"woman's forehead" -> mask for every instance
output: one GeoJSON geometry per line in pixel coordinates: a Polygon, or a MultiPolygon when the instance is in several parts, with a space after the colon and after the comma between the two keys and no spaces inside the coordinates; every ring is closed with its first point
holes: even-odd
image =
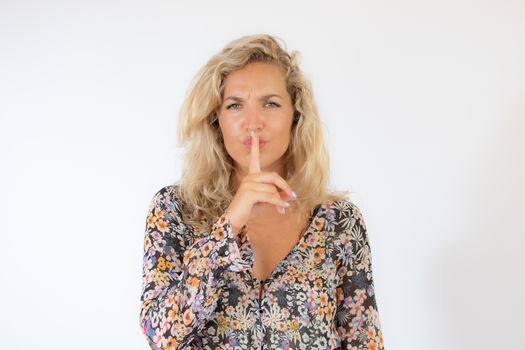
{"type": "Polygon", "coordinates": [[[286,84],[283,76],[279,68],[273,64],[257,63],[253,63],[244,67],[229,74],[226,78],[224,84],[224,96],[234,95],[243,98],[247,98],[249,93],[254,93],[258,97],[263,95],[278,94],[286,90],[286,84]]]}

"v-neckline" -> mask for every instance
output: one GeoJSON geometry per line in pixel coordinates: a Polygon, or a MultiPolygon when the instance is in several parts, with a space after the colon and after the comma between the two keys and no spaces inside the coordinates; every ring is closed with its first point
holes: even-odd
{"type": "Polygon", "coordinates": [[[259,284],[267,284],[273,277],[282,267],[282,266],[289,258],[298,248],[301,244],[305,243],[307,237],[311,231],[310,229],[313,225],[315,219],[319,216],[319,212],[323,204],[319,204],[311,210],[310,215],[309,222],[306,227],[301,233],[301,237],[286,255],[272,271],[266,279],[262,280],[257,278],[252,274],[253,264],[253,250],[249,241],[249,239],[246,233],[246,229],[244,226],[241,233],[246,236],[244,237],[245,241],[242,242],[242,245],[249,245],[251,256],[252,263],[249,264],[250,268],[246,271],[253,281],[259,284]]]}

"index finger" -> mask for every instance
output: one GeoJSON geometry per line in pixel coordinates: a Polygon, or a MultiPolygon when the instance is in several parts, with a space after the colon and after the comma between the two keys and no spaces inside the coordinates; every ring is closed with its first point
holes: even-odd
{"type": "Polygon", "coordinates": [[[259,138],[256,132],[252,131],[250,133],[252,137],[251,140],[250,158],[249,169],[249,173],[256,173],[261,171],[260,167],[259,148],[259,138]]]}

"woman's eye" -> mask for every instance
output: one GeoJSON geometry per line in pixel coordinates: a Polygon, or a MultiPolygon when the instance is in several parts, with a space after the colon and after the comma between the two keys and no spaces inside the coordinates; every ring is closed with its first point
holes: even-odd
{"type": "Polygon", "coordinates": [[[235,103],[229,105],[225,108],[228,109],[237,109],[237,107],[233,108],[232,107],[236,106],[240,106],[239,104],[235,103]]]}
{"type": "MultiPolygon", "coordinates": [[[[236,103],[232,103],[225,108],[229,110],[235,109],[239,109],[241,106],[240,104],[236,103]]],[[[281,106],[277,103],[273,102],[268,102],[267,101],[266,106],[273,108],[277,108],[281,106]]]]}

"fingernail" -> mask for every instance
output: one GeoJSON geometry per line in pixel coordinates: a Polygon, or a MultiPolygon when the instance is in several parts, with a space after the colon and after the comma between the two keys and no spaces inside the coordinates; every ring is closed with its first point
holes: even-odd
{"type": "Polygon", "coordinates": [[[285,214],[285,209],[283,208],[279,208],[280,214],[283,215],[285,214]]]}
{"type": "Polygon", "coordinates": [[[250,130],[250,136],[253,137],[254,137],[255,133],[255,131],[254,130],[250,130]]]}
{"type": "Polygon", "coordinates": [[[297,197],[297,194],[293,191],[291,193],[294,199],[298,198],[297,197]]]}
{"type": "MultiPolygon", "coordinates": [[[[285,205],[286,207],[290,207],[290,203],[285,201],[285,205]]],[[[284,209],[284,208],[283,207],[283,209],[284,209]]]]}

